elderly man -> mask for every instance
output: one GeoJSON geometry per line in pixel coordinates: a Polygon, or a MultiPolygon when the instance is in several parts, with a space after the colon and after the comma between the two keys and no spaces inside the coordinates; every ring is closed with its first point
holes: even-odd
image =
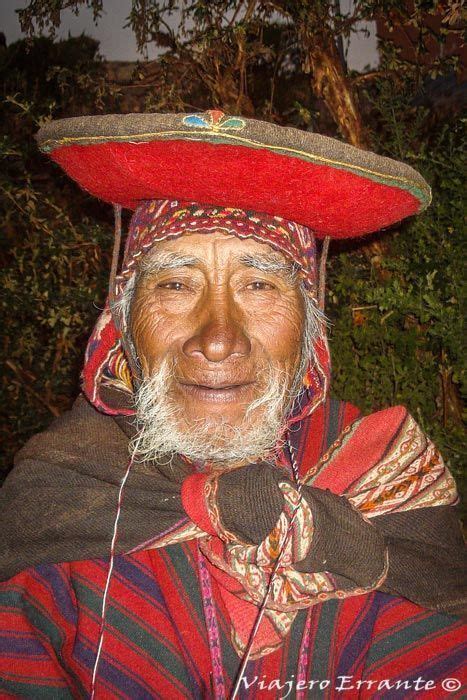
{"type": "Polygon", "coordinates": [[[39,133],[40,146],[84,188],[116,206],[116,237],[108,303],[90,339],[83,374],[83,392],[72,409],[24,447],[4,488],[2,620],[2,697],[202,698],[249,697],[401,697],[415,693],[439,698],[452,691],[461,697],[464,630],[458,616],[463,609],[462,543],[454,507],[457,499],[454,483],[437,450],[402,406],[364,417],[354,406],[329,398],[330,371],[323,312],[324,258],[328,238],[362,235],[417,212],[429,202],[429,187],[412,168],[322,137],[211,111],[200,115],[134,115],[80,118],[52,123],[39,133]],[[134,209],[119,275],[121,206],[134,209]],[[325,240],[319,274],[316,263],[315,235],[325,240]]]}

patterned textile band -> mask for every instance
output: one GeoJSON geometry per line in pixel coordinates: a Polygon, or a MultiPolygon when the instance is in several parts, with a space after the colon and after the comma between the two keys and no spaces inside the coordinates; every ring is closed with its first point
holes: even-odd
{"type": "Polygon", "coordinates": [[[202,205],[194,202],[182,202],[175,200],[153,200],[141,204],[134,213],[130,225],[128,241],[121,275],[117,278],[121,285],[135,269],[139,258],[153,246],[156,242],[195,232],[202,233],[221,231],[243,238],[253,238],[272,247],[282,253],[297,266],[312,296],[316,299],[316,250],[314,236],[309,228],[277,216],[234,208],[202,205]]]}

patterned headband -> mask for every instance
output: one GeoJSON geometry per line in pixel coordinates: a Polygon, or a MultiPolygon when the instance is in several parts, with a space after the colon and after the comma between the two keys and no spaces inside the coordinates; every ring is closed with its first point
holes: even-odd
{"type": "Polygon", "coordinates": [[[316,247],[313,234],[309,228],[279,217],[235,208],[216,206],[207,206],[191,202],[182,202],[175,200],[154,200],[141,203],[136,210],[131,220],[121,273],[116,278],[116,298],[120,294],[129,278],[135,270],[139,259],[159,241],[175,238],[192,232],[205,233],[216,231],[222,231],[244,239],[252,238],[268,245],[283,254],[296,265],[312,297],[316,299],[317,294],[316,247]]]}

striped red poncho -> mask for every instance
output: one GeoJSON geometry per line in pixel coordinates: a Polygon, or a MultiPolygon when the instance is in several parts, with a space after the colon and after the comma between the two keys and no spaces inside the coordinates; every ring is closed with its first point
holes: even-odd
{"type": "MultiPolygon", "coordinates": [[[[315,697],[388,697],[447,697],[441,684],[464,682],[465,628],[459,618],[431,611],[398,595],[455,612],[461,602],[457,542],[449,538],[451,506],[423,507],[422,502],[437,490],[432,448],[425,442],[419,458],[407,463],[404,475],[384,493],[372,482],[356,497],[363,474],[344,472],[339,465],[348,464],[350,436],[371,427],[374,440],[366,439],[367,458],[380,442],[377,433],[392,431],[393,439],[383,454],[391,463],[402,442],[397,438],[414,428],[412,420],[403,409],[391,409],[362,420],[351,406],[330,401],[295,433],[295,448],[302,461],[320,465],[308,489],[327,495],[326,511],[314,508],[314,543],[306,560],[311,570],[317,569],[312,556],[330,557],[329,567],[338,573],[315,574],[323,591],[308,592],[309,602],[296,610],[281,645],[249,662],[241,686],[244,698],[315,697]],[[345,493],[368,514],[374,511],[372,521],[389,550],[389,572],[377,590],[358,591],[359,569],[370,569],[379,555],[380,542],[369,540],[354,521],[345,521],[343,526],[357,529],[340,533],[345,549],[318,553],[340,514],[337,493],[345,493]],[[422,505],[407,512],[383,513],[404,492],[422,505]]],[[[130,549],[146,538],[155,548],[116,556],[109,592],[104,641],[96,684],[97,698],[220,698],[228,695],[240,663],[236,636],[251,627],[253,603],[242,602],[236,607],[219,570],[212,566],[199,545],[218,540],[214,536],[160,546],[170,535],[153,536],[172,521],[171,538],[193,526],[178,500],[170,515],[155,506],[158,487],[169,495],[168,482],[151,483],[154,475],[135,470],[124,500],[119,551],[130,549]]],[[[4,697],[88,697],[99,636],[102,600],[108,569],[108,558],[34,565],[0,586],[0,675],[4,697]]],[[[60,449],[62,471],[54,471],[55,493],[60,493],[63,478],[71,498],[47,528],[41,513],[15,541],[33,541],[28,555],[33,560],[73,559],[77,546],[86,558],[108,546],[94,526],[103,511],[108,519],[101,527],[110,529],[118,482],[111,472],[125,470],[123,446],[128,439],[114,418],[99,414],[82,398],[71,413],[58,420],[47,432],[33,439],[20,454],[16,504],[28,495],[25,487],[33,472],[50,469],[50,455],[60,449]],[[99,469],[102,481],[92,490],[85,510],[69,506],[99,469]],[[81,445],[81,468],[72,462],[81,445]],[[43,550],[52,540],[56,550],[43,550]],[[81,438],[87,425],[88,443],[81,438]],[[73,487],[69,469],[76,475],[73,487]]],[[[245,508],[244,527],[254,494],[248,481],[239,484],[245,508]]],[[[223,519],[233,517],[224,497],[236,492],[231,483],[220,502],[223,519]]],[[[209,515],[209,503],[199,500],[197,520],[209,515]]],[[[266,620],[259,638],[268,638],[272,628],[266,620]]],[[[42,503],[42,513],[54,514],[54,504],[42,503]]],[[[442,468],[438,473],[438,487],[448,477],[442,468]]],[[[249,590],[238,585],[237,595],[249,590]]],[[[38,480],[34,492],[42,495],[38,480]]],[[[6,486],[15,492],[15,481],[6,486]]]]}

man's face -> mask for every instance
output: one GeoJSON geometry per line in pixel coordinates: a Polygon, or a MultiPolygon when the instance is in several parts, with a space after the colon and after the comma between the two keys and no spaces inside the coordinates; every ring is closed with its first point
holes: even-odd
{"type": "Polygon", "coordinates": [[[291,276],[291,266],[282,255],[269,247],[252,239],[243,240],[220,232],[216,233],[184,235],[178,239],[158,242],[146,259],[139,275],[131,308],[130,329],[145,378],[158,372],[163,364],[171,368],[169,386],[164,387],[172,403],[180,410],[176,411],[178,427],[182,431],[191,424],[243,426],[248,406],[264,392],[271,367],[286,387],[290,388],[299,365],[304,318],[302,299],[297,283],[291,276]]]}

